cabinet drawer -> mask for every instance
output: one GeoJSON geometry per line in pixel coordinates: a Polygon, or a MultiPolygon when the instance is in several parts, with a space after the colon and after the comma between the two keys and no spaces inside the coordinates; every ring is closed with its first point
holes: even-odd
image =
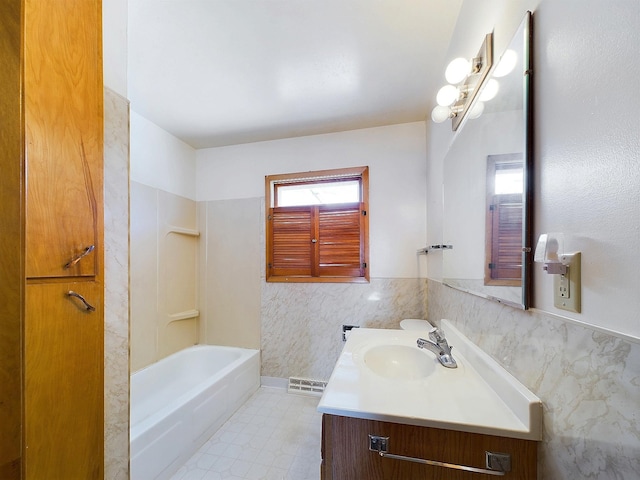
{"type": "Polygon", "coordinates": [[[479,480],[493,478],[502,478],[506,480],[536,480],[537,464],[537,442],[533,441],[440,429],[329,415],[325,414],[323,418],[323,455],[322,480],[349,480],[353,479],[382,480],[424,479],[439,480],[479,480]],[[369,450],[369,434],[388,438],[388,453],[409,457],[472,467],[480,469],[486,468],[485,451],[508,454],[511,458],[511,470],[502,477],[429,465],[391,458],[382,457],[377,453],[369,450]]]}

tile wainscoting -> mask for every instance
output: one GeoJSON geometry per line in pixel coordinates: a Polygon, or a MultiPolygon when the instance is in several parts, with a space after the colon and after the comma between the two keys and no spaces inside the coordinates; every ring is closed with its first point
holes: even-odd
{"type": "Polygon", "coordinates": [[[428,280],[428,317],[432,323],[439,323],[441,318],[447,318],[475,343],[492,356],[542,400],[544,407],[544,437],[539,453],[539,479],[623,479],[640,478],[640,345],[538,312],[522,311],[449,288],[436,281],[428,280]]]}
{"type": "Polygon", "coordinates": [[[296,284],[262,282],[261,323],[262,376],[286,378],[291,376],[324,380],[328,379],[343,347],[342,334],[342,325],[346,324],[372,328],[399,328],[399,322],[405,318],[426,318],[426,279],[372,278],[369,284],[300,283],[296,284]]]}

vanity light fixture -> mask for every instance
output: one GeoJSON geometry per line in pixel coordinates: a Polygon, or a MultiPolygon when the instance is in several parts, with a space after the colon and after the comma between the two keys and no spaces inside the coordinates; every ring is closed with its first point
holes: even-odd
{"type": "Polygon", "coordinates": [[[493,73],[492,72],[492,77],[496,78],[500,78],[505,76],[512,72],[516,65],[518,60],[518,55],[513,49],[507,49],[504,53],[500,59],[493,73]]]}
{"type": "MultiPolygon", "coordinates": [[[[456,131],[467,113],[474,118],[480,115],[484,106],[479,106],[475,112],[469,112],[471,105],[484,81],[493,63],[493,36],[491,32],[485,36],[484,41],[476,56],[472,59],[456,58],[446,67],[445,78],[450,83],[439,90],[436,98],[438,105],[433,109],[431,117],[434,122],[441,123],[450,118],[452,122],[452,130],[456,131]]],[[[476,105],[481,105],[478,101],[476,105]]],[[[497,91],[496,87],[494,95],[497,91]]]]}

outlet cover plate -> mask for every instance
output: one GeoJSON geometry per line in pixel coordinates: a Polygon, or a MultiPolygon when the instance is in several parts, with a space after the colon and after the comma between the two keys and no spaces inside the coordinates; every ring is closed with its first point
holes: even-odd
{"type": "Polygon", "coordinates": [[[560,259],[564,265],[568,267],[566,273],[554,275],[554,306],[557,308],[577,313],[581,313],[581,252],[560,255],[560,259]]]}

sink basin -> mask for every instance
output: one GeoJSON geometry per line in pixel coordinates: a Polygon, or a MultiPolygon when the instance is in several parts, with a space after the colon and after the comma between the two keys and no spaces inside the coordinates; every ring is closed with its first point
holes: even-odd
{"type": "Polygon", "coordinates": [[[359,328],[352,331],[338,359],[318,406],[318,411],[328,414],[388,422],[539,441],[542,437],[542,404],[539,398],[529,391],[492,358],[469,340],[449,321],[442,319],[441,324],[450,345],[454,346],[453,355],[459,367],[454,369],[442,367],[432,352],[419,349],[416,343],[419,331],[359,328]]]}
{"type": "Polygon", "coordinates": [[[432,358],[416,347],[411,347],[404,345],[379,345],[373,347],[366,351],[363,358],[365,365],[373,372],[383,377],[397,379],[418,379],[426,377],[433,373],[437,365],[432,358]]]}

